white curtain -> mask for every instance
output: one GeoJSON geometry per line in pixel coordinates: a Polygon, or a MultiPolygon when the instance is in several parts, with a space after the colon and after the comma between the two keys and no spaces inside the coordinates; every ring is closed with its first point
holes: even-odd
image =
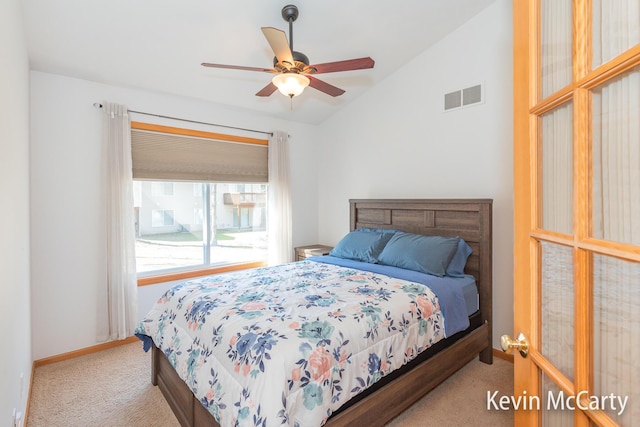
{"type": "Polygon", "coordinates": [[[133,208],[133,194],[130,121],[126,106],[110,103],[103,103],[103,142],[106,152],[106,186],[105,190],[107,211],[106,220],[106,284],[98,293],[98,341],[122,339],[132,336],[137,323],[137,283],[135,265],[135,242],[133,208]]]}
{"type": "Polygon", "coordinates": [[[268,156],[268,172],[269,178],[268,201],[268,265],[275,265],[290,262],[293,256],[292,237],[292,224],[291,201],[289,171],[289,156],[288,137],[287,133],[280,131],[275,131],[269,141],[268,156]]]}

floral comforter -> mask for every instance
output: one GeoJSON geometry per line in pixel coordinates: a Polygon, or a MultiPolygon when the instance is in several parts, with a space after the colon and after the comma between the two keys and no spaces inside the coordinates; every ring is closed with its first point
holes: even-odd
{"type": "Polygon", "coordinates": [[[444,337],[443,318],[437,297],[427,286],[375,273],[308,260],[278,266],[212,276],[179,284],[166,292],[137,327],[136,333],[143,341],[149,337],[163,351],[182,379],[222,426],[320,426],[343,404],[444,337]]]}

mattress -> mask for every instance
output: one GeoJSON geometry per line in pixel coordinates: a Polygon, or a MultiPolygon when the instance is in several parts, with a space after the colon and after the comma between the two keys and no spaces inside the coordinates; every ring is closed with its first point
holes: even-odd
{"type": "Polygon", "coordinates": [[[450,278],[455,280],[455,286],[460,286],[462,290],[464,297],[468,316],[470,316],[479,310],[479,294],[477,288],[476,282],[474,277],[470,275],[466,275],[462,278],[450,278]]]}

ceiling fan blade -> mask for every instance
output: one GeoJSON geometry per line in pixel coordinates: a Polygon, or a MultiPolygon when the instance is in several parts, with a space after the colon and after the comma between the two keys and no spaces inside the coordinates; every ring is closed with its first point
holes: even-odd
{"type": "Polygon", "coordinates": [[[279,62],[287,62],[292,65],[294,64],[293,55],[290,48],[285,32],[281,30],[271,27],[262,27],[262,32],[270,45],[275,55],[279,62]]]}
{"type": "Polygon", "coordinates": [[[277,70],[264,68],[254,67],[239,66],[220,64],[207,63],[203,63],[200,65],[207,67],[217,68],[230,69],[244,70],[249,71],[257,71],[262,72],[277,73],[277,70]]]}
{"type": "Polygon", "coordinates": [[[277,89],[277,88],[274,84],[270,82],[270,83],[258,92],[257,91],[256,96],[265,97],[267,97],[274,93],[277,89]]]}
{"type": "Polygon", "coordinates": [[[312,65],[311,64],[310,68],[315,68],[316,70],[315,74],[335,72],[355,70],[373,68],[375,63],[373,59],[369,57],[364,57],[366,58],[362,58],[340,61],[320,64],[312,65]]]}
{"type": "Polygon", "coordinates": [[[341,89],[309,75],[307,75],[310,81],[309,85],[315,89],[325,93],[331,96],[336,97],[341,95],[345,93],[345,91],[341,89]]]}

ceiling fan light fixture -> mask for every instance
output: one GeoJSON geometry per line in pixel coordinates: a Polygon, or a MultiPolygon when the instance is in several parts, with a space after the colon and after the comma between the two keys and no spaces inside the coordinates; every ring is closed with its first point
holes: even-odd
{"type": "Polygon", "coordinates": [[[306,87],[310,84],[310,79],[303,75],[296,73],[282,73],[273,77],[272,82],[284,96],[292,97],[300,95],[306,87]]]}

